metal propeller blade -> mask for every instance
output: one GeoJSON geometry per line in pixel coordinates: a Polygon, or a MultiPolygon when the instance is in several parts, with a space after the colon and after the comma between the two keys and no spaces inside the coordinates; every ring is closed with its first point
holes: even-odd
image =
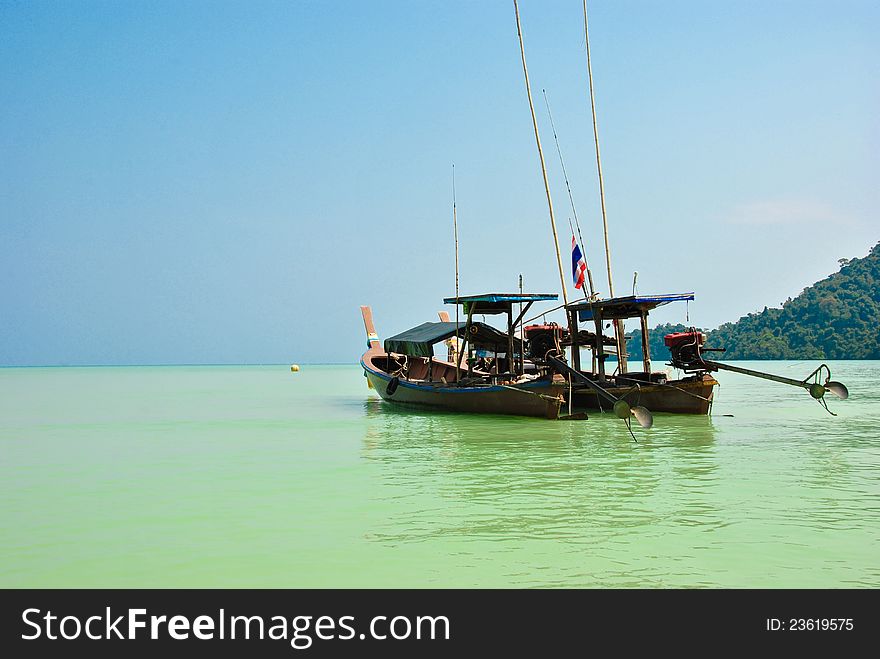
{"type": "Polygon", "coordinates": [[[629,403],[621,399],[614,403],[613,411],[618,418],[628,421],[631,417],[635,417],[641,427],[647,429],[651,428],[653,424],[653,416],[647,408],[638,405],[630,407],[629,403]]]}
{"type": "Polygon", "coordinates": [[[835,381],[829,381],[824,384],[824,388],[832,393],[839,398],[843,400],[847,399],[849,395],[847,387],[842,383],[835,381]]]}
{"type": "Polygon", "coordinates": [[[653,416],[647,408],[639,405],[632,407],[632,413],[642,428],[649,429],[653,426],[653,416]]]}
{"type": "Polygon", "coordinates": [[[824,395],[829,391],[839,398],[844,400],[848,398],[849,394],[847,387],[840,382],[828,380],[824,385],[814,382],[808,386],[808,391],[813,398],[818,400],[823,399],[824,395]]]}

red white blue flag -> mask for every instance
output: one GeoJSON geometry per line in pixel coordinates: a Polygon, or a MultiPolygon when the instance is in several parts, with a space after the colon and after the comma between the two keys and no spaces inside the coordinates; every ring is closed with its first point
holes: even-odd
{"type": "Polygon", "coordinates": [[[578,245],[573,234],[572,239],[572,271],[574,283],[576,289],[581,289],[584,284],[584,274],[587,268],[585,260],[578,245]]]}

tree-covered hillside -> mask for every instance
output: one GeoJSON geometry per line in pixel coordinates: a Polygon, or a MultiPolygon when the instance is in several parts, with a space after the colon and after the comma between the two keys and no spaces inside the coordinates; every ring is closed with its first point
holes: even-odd
{"type": "MultiPolygon", "coordinates": [[[[762,312],[749,314],[735,322],[727,323],[708,333],[707,346],[727,348],[726,353],[714,353],[712,359],[880,359],[880,242],[864,258],[840,259],[841,270],[807,288],[794,299],[790,299],[779,308],[765,308],[762,312]]],[[[651,331],[651,355],[654,360],[667,360],[670,354],[663,344],[663,335],[685,329],[680,325],[661,325],[651,331]]],[[[637,329],[627,344],[631,360],[641,359],[641,333],[637,329]]]]}

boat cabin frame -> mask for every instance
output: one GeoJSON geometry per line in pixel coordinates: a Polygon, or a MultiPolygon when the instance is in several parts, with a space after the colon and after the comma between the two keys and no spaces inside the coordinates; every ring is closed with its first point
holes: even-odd
{"type": "Polygon", "coordinates": [[[587,300],[567,305],[565,309],[571,331],[573,365],[576,370],[581,371],[580,358],[580,349],[582,345],[593,351],[596,364],[594,370],[600,381],[606,380],[605,360],[611,353],[606,352],[604,345],[607,340],[603,335],[603,322],[640,318],[644,373],[651,375],[651,360],[649,342],[649,332],[647,320],[649,312],[660,306],[679,301],[694,301],[694,292],[685,293],[618,297],[601,300],[587,300]],[[582,343],[579,337],[578,322],[593,322],[595,327],[592,344],[582,343]]]}
{"type": "MultiPolygon", "coordinates": [[[[472,374],[473,357],[472,353],[475,343],[471,338],[474,314],[490,315],[507,314],[507,370],[510,376],[523,375],[525,367],[522,340],[515,337],[515,329],[535,302],[559,300],[557,295],[545,293],[534,294],[512,293],[487,293],[478,295],[461,296],[444,298],[444,304],[460,305],[467,317],[464,335],[468,353],[468,376],[472,374]],[[514,305],[520,306],[517,317],[513,317],[514,305]],[[519,343],[519,350],[515,349],[519,343]]],[[[457,372],[461,367],[461,361],[465,350],[460,345],[457,356],[457,372]]]]}

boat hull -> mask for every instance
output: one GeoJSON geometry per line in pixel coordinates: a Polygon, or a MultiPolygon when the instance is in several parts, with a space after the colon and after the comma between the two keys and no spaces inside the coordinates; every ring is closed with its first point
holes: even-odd
{"type": "MultiPolygon", "coordinates": [[[[662,413],[705,415],[709,413],[717,381],[709,375],[705,375],[700,378],[670,381],[662,385],[645,383],[641,384],[638,391],[632,390],[631,386],[621,387],[608,387],[607,391],[617,397],[623,397],[628,403],[642,405],[653,412],[662,413]]],[[[591,410],[600,409],[608,410],[610,406],[607,401],[601,399],[601,408],[599,396],[593,389],[586,388],[573,390],[572,403],[574,408],[591,410]]]]}
{"type": "Polygon", "coordinates": [[[564,387],[562,383],[549,380],[538,380],[523,384],[503,386],[498,385],[475,387],[448,387],[437,385],[416,383],[399,378],[397,385],[389,387],[393,378],[388,374],[368,365],[364,360],[361,364],[370,384],[384,400],[397,404],[457,412],[527,416],[554,419],[558,417],[564,387]]]}

